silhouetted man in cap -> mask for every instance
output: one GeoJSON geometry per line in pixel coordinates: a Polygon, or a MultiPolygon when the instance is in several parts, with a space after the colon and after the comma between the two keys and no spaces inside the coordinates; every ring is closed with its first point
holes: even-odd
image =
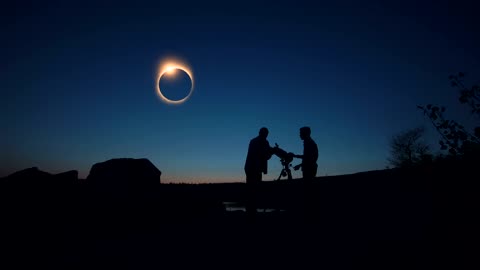
{"type": "Polygon", "coordinates": [[[268,133],[268,128],[262,127],[259,132],[259,135],[250,141],[246,160],[244,168],[246,175],[246,180],[248,192],[247,205],[246,207],[247,213],[251,215],[256,213],[256,196],[258,185],[262,180],[262,173],[267,175],[268,169],[268,161],[271,157],[273,152],[271,148],[267,139],[268,133]]]}
{"type": "Polygon", "coordinates": [[[310,127],[301,127],[300,130],[300,137],[304,142],[304,146],[303,155],[294,155],[294,157],[302,159],[302,163],[294,167],[294,170],[298,170],[301,166],[303,174],[303,179],[310,180],[316,177],[317,170],[318,148],[316,144],[311,137],[311,131],[310,127]]]}

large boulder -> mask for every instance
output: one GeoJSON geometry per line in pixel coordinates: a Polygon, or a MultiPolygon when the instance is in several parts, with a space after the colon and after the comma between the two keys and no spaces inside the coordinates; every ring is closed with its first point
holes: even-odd
{"type": "Polygon", "coordinates": [[[36,167],[32,167],[30,168],[24,169],[13,173],[4,178],[4,183],[11,185],[20,186],[34,186],[45,185],[46,182],[52,179],[52,175],[49,173],[40,170],[36,167]]]}
{"type": "Polygon", "coordinates": [[[67,185],[76,184],[78,181],[78,171],[74,170],[69,171],[57,174],[51,174],[40,170],[36,167],[32,167],[30,168],[24,169],[13,173],[2,179],[4,184],[19,186],[36,186],[67,185]]]}
{"type": "Polygon", "coordinates": [[[119,158],[121,159],[113,159],[93,165],[87,178],[87,182],[93,186],[96,191],[119,195],[125,195],[131,192],[135,192],[148,191],[159,186],[160,182],[161,171],[159,170],[147,159],[119,158]]]}
{"type": "Polygon", "coordinates": [[[67,184],[69,185],[74,184],[78,184],[78,171],[74,170],[70,170],[65,172],[53,175],[53,180],[54,180],[56,184],[67,184]]]}

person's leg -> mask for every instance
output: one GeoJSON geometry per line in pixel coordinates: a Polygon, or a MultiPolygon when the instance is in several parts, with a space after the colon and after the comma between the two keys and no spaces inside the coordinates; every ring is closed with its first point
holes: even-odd
{"type": "Polygon", "coordinates": [[[317,171],[317,165],[315,165],[315,166],[303,168],[303,179],[306,180],[312,180],[316,177],[317,171]]]}
{"type": "Polygon", "coordinates": [[[313,189],[313,181],[316,175],[316,167],[308,167],[310,168],[305,168],[303,172],[302,195],[302,209],[303,217],[305,222],[310,222],[314,214],[313,203],[313,199],[315,195],[315,191],[313,189]]]}
{"type": "Polygon", "coordinates": [[[305,181],[309,181],[313,179],[314,177],[314,172],[311,171],[313,170],[304,170],[303,173],[303,178],[305,181]]]}
{"type": "Polygon", "coordinates": [[[253,218],[256,214],[257,208],[257,193],[258,185],[261,181],[262,176],[261,173],[251,173],[247,174],[247,190],[246,207],[246,211],[248,216],[253,218]]]}

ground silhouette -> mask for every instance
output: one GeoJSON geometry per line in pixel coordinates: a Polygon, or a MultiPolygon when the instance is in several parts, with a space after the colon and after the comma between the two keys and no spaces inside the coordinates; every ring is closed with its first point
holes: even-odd
{"type": "MultiPolygon", "coordinates": [[[[436,235],[441,234],[444,241],[455,241],[465,224],[469,224],[468,211],[476,211],[475,175],[470,163],[443,161],[443,164],[431,164],[413,168],[372,171],[340,176],[318,177],[308,182],[298,179],[262,182],[258,186],[258,207],[273,211],[260,211],[255,220],[249,220],[244,211],[227,211],[223,202],[236,202],[240,205],[245,204],[247,191],[245,183],[201,184],[164,184],[149,182],[141,192],[128,192],[118,196],[106,193],[93,183],[102,179],[94,177],[103,165],[93,166],[89,181],[73,181],[74,172],[63,174],[67,183],[48,182],[56,177],[34,168],[18,172],[0,180],[1,209],[6,250],[5,257],[26,264],[85,268],[93,265],[98,266],[138,268],[152,264],[157,266],[172,263],[179,267],[192,263],[204,266],[219,264],[224,259],[267,266],[357,268],[361,267],[388,268],[432,268],[436,235]],[[306,186],[310,192],[302,192],[306,186]]],[[[152,168],[147,159],[140,162],[142,170],[146,168],[159,176],[158,171],[152,168]]],[[[451,253],[446,265],[455,266],[456,257],[451,253]]],[[[135,181],[133,174],[122,180],[135,181]]],[[[104,183],[115,186],[113,178],[104,183]]]]}

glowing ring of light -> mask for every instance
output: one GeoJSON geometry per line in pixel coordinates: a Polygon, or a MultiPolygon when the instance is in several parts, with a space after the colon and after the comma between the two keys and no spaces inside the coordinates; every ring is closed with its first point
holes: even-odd
{"type": "Polygon", "coordinates": [[[184,102],[192,95],[194,87],[194,81],[193,76],[191,70],[184,65],[176,63],[167,63],[162,66],[159,70],[157,77],[156,84],[156,89],[157,93],[162,100],[167,103],[172,104],[180,104],[184,102]],[[174,70],[180,70],[185,72],[189,77],[191,81],[191,87],[188,95],[182,99],[178,100],[172,100],[165,97],[161,91],[160,86],[160,80],[164,74],[174,70]]]}

